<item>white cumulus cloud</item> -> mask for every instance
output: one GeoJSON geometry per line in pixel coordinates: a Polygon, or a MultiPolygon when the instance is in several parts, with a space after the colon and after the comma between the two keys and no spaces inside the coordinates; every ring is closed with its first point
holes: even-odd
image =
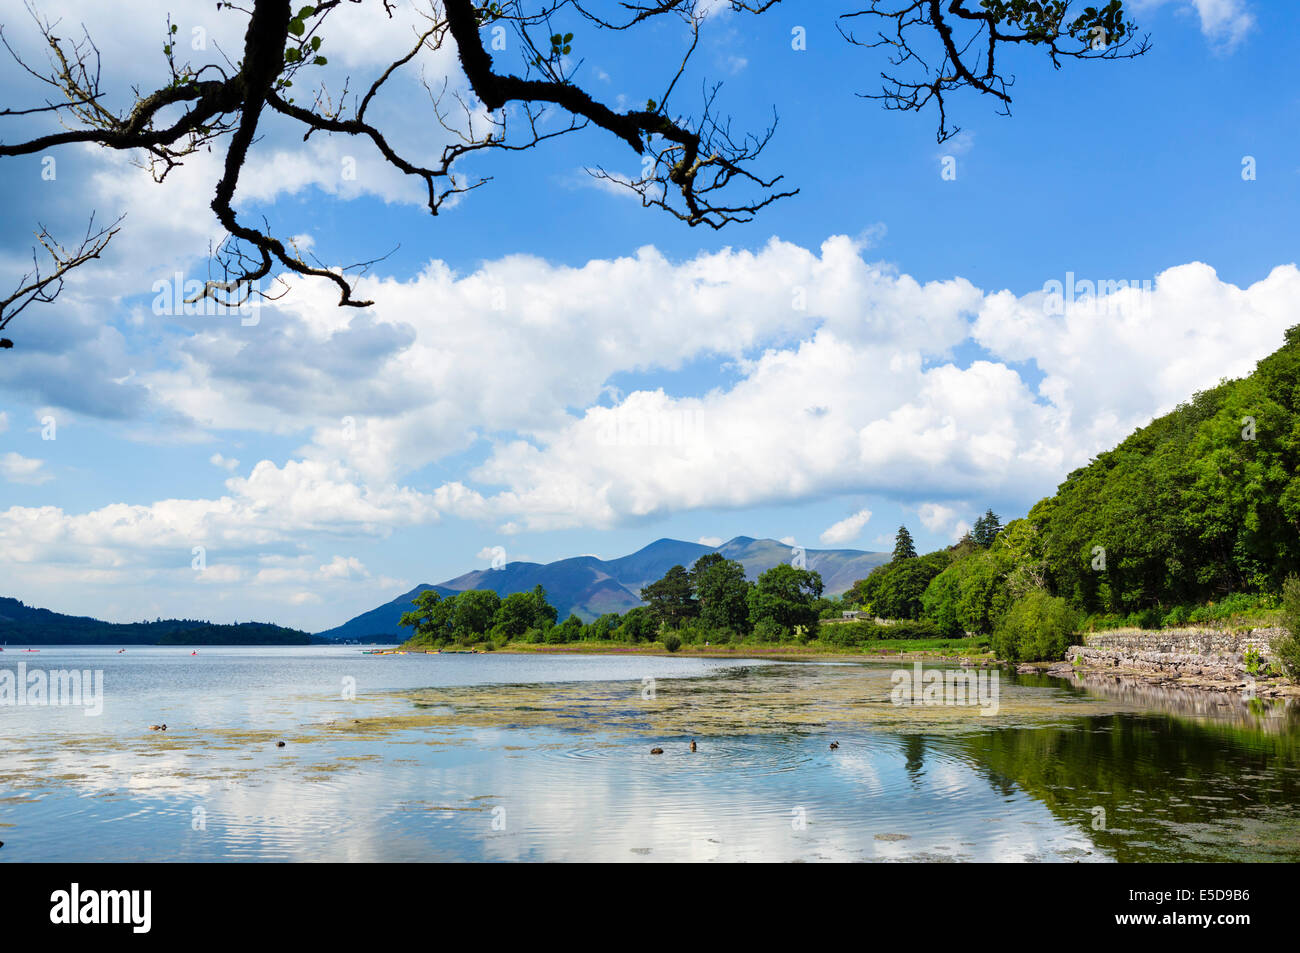
{"type": "Polygon", "coordinates": [[[865,508],[833,524],[820,534],[820,541],[825,544],[838,545],[850,542],[858,538],[872,515],[869,509],[865,508]]]}
{"type": "Polygon", "coordinates": [[[1146,10],[1173,3],[1181,10],[1194,14],[1198,17],[1203,35],[1225,52],[1233,50],[1256,27],[1256,21],[1247,0],[1140,0],[1134,7],[1139,15],[1146,10]]]}
{"type": "Polygon", "coordinates": [[[37,459],[25,457],[15,452],[8,452],[0,455],[0,478],[12,483],[35,485],[40,485],[55,478],[43,470],[44,461],[37,459]]]}

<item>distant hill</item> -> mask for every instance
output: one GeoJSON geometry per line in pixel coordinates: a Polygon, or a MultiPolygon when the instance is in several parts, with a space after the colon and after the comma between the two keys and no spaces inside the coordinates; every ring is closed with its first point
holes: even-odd
{"type": "Polygon", "coordinates": [[[0,597],[0,644],[7,642],[28,645],[72,644],[77,645],[305,645],[315,640],[309,633],[267,623],[216,624],[199,620],[163,620],[135,623],[109,623],[89,617],[72,616],[26,605],[17,599],[0,597]]]}
{"type": "MultiPolygon", "coordinates": [[[[512,562],[499,569],[475,570],[436,585],[423,584],[382,605],[318,635],[322,638],[344,640],[392,639],[400,642],[410,634],[397,623],[403,613],[411,609],[411,601],[423,590],[434,589],[445,595],[472,589],[490,589],[503,596],[542,585],[563,619],[572,612],[587,622],[606,612],[623,612],[642,604],[638,594],[642,587],[661,578],[669,568],[680,563],[688,568],[701,556],[714,551],[744,564],[749,579],[793,557],[793,548],[775,540],[737,537],[718,547],[665,538],[659,539],[633,554],[607,561],[590,556],[573,557],[550,563],[512,562]]],[[[809,550],[805,554],[807,568],[821,573],[827,595],[840,595],[876,566],[889,561],[890,554],[852,550],[809,550]]]]}

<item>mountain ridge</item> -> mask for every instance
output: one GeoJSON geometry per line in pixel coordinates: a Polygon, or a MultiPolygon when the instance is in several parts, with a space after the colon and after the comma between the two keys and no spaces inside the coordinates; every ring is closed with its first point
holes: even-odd
{"type": "MultiPolygon", "coordinates": [[[[421,592],[432,588],[444,596],[471,589],[489,589],[503,596],[542,585],[563,619],[572,612],[587,622],[607,612],[623,612],[641,604],[639,589],[660,578],[675,564],[689,566],[703,555],[715,552],[744,564],[747,578],[753,580],[762,572],[796,557],[796,548],[776,540],[739,536],[717,546],[660,537],[631,554],[606,560],[593,556],[573,556],[547,563],[511,562],[502,567],[473,570],[437,584],[423,583],[385,603],[332,628],[316,633],[319,638],[342,640],[388,638],[400,641],[410,634],[398,625],[401,614],[411,609],[411,600],[421,592]]],[[[839,595],[876,566],[888,561],[891,554],[849,549],[805,549],[805,566],[822,574],[826,595],[839,595]]]]}

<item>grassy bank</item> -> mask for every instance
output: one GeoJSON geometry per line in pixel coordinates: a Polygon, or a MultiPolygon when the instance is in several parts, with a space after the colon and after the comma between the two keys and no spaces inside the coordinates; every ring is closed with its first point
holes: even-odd
{"type": "Polygon", "coordinates": [[[1189,627],[1221,629],[1233,631],[1284,625],[1284,615],[1280,596],[1265,594],[1234,594],[1219,600],[1197,605],[1175,606],[1168,609],[1148,609],[1123,615],[1111,613],[1096,613],[1085,616],[1080,627],[1084,631],[1106,631],[1118,629],[1133,629],[1154,630],[1189,627]]]}

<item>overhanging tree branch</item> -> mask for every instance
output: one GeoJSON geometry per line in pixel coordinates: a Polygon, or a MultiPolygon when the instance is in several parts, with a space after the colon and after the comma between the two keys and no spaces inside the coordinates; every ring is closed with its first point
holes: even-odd
{"type": "MultiPolygon", "coordinates": [[[[411,46],[364,87],[365,93],[331,96],[321,83],[309,102],[296,103],[292,87],[311,68],[325,64],[322,29],[330,13],[344,4],[369,5],[391,19],[391,0],[325,0],[295,9],[290,0],[252,0],[248,10],[222,0],[217,7],[249,17],[238,62],[179,62],[169,19],[164,40],[167,80],[117,113],[106,105],[98,50],[84,28],[75,40],[59,36],[54,24],[27,7],[47,47],[48,65],[41,70],[22,60],[0,28],[0,40],[25,72],[58,94],[41,105],[4,109],[0,118],[50,114],[64,127],[23,141],[0,143],[0,159],[35,154],[79,143],[138,154],[158,182],[199,148],[224,150],[210,206],[228,236],[217,248],[223,277],[209,279],[198,296],[234,306],[264,292],[262,284],[276,268],[333,283],[341,306],[363,307],[372,303],[355,296],[355,276],[373,262],[331,267],[275,236],[270,223],[251,224],[237,212],[238,189],[267,113],[301,127],[304,140],[316,134],[358,136],[371,144],[387,164],[423,182],[429,212],[435,216],[448,198],[481,187],[488,179],[464,179],[455,172],[457,161],[475,152],[522,152],[580,128],[602,130],[642,157],[641,176],[632,178],[595,167],[594,176],[633,190],[645,206],[659,208],[691,226],[719,227],[751,220],[759,210],[798,191],[780,188],[784,176],[759,174],[757,163],[775,131],[777,117],[760,133],[735,133],[717,110],[719,86],[704,83],[698,115],[684,115],[671,106],[714,5],[712,0],[441,0],[432,0],[411,46]],[[638,109],[615,109],[576,81],[582,62],[571,57],[574,22],[598,31],[626,31],[663,17],[676,18],[689,30],[689,43],[660,94],[638,109]],[[469,89],[466,95],[446,81],[437,93],[423,77],[433,104],[433,120],[454,135],[435,157],[409,155],[396,147],[394,132],[370,121],[367,112],[393,76],[451,41],[469,89]],[[490,53],[483,34],[510,27],[519,41],[514,70],[490,53]],[[542,124],[557,112],[568,118],[556,129],[542,124]]],[[[920,109],[934,101],[939,108],[941,140],[950,136],[944,97],[955,89],[970,88],[1009,107],[1011,78],[1001,71],[1000,49],[1025,45],[1046,48],[1052,61],[1139,56],[1148,44],[1127,48],[1134,31],[1117,0],[1070,17],[1066,0],[870,0],[869,8],[840,14],[841,31],[853,44],[891,47],[894,67],[917,66],[921,78],[884,74],[886,109],[920,109]],[[893,30],[872,42],[860,41],[846,25],[867,16],[885,20],[893,30]]],[[[121,219],[73,251],[49,242],[54,267],[31,278],[6,304],[5,322],[30,302],[52,300],[66,272],[100,255],[121,219]]],[[[729,0],[732,12],[762,14],[781,0],[729,0]]]]}
{"type": "MultiPolygon", "coordinates": [[[[92,212],[84,238],[75,246],[70,248],[60,244],[44,226],[40,226],[36,234],[38,244],[49,259],[48,265],[43,262],[41,255],[34,246],[32,252],[33,266],[19,280],[15,289],[7,296],[0,299],[0,331],[4,331],[12,319],[33,303],[47,303],[53,301],[62,289],[65,275],[72,270],[98,257],[119,230],[123,216],[107,226],[95,228],[95,217],[92,212]]],[[[0,348],[13,348],[13,343],[9,338],[0,338],[0,348]]]]}
{"type": "Polygon", "coordinates": [[[946,95],[967,88],[997,101],[1000,113],[1009,114],[1014,76],[1004,72],[1000,58],[1007,48],[1026,46],[1044,49],[1053,65],[1059,69],[1064,60],[1107,60],[1136,58],[1150,50],[1149,37],[1137,38],[1135,24],[1127,17],[1122,0],[1111,0],[1098,6],[1077,7],[1069,0],[872,0],[866,8],[839,15],[839,31],[854,45],[889,50],[892,70],[881,72],[883,84],[880,94],[864,94],[866,98],[882,100],[888,110],[917,111],[933,104],[939,116],[937,139],[942,143],[960,131],[960,127],[949,125],[946,95]],[[860,38],[851,27],[857,21],[884,22],[873,38],[860,38]],[[904,75],[899,68],[913,67],[917,75],[904,75]]]}

